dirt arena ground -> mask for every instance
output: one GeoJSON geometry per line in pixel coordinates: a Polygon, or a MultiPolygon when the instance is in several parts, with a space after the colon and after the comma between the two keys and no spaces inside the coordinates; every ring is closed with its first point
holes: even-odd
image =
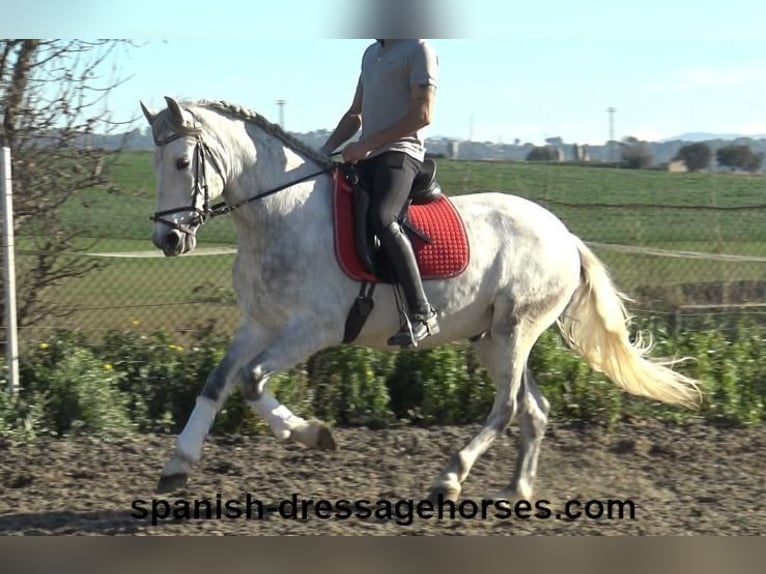
{"type": "MultiPolygon", "coordinates": [[[[594,428],[580,429],[551,425],[543,445],[536,498],[552,511],[550,518],[414,518],[406,525],[407,505],[402,502],[400,518],[367,517],[291,519],[269,512],[262,518],[164,519],[152,524],[151,516],[137,517],[140,507],[150,511],[156,478],[173,444],[173,436],[147,436],[110,443],[86,439],[45,441],[33,448],[0,444],[0,534],[147,534],[382,535],[447,534],[451,535],[586,534],[635,535],[766,534],[766,428],[726,429],[703,425],[681,428],[645,422],[621,426],[610,433],[594,428]],[[624,506],[624,518],[568,519],[562,511],[567,500],[587,500],[630,499],[636,506],[633,520],[624,506]]],[[[295,493],[302,499],[392,501],[423,498],[430,482],[445,463],[450,453],[470,438],[476,427],[450,427],[429,429],[407,428],[372,431],[365,429],[337,429],[338,452],[314,452],[292,444],[280,444],[270,437],[220,437],[209,440],[201,462],[185,490],[155,501],[159,513],[197,499],[239,500],[242,509],[248,493],[254,514],[258,501],[275,506],[295,493]]],[[[465,485],[463,510],[470,515],[484,496],[506,486],[515,460],[515,442],[504,437],[479,461],[465,485]]],[[[594,502],[589,508],[594,512],[600,507],[594,502]]]]}

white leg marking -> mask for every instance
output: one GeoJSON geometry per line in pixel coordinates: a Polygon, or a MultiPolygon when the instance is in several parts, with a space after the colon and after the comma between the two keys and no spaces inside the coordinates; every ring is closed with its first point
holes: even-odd
{"type": "Polygon", "coordinates": [[[264,388],[258,401],[249,401],[248,403],[267,423],[278,440],[287,440],[291,435],[292,430],[297,426],[305,422],[305,420],[293,414],[287,407],[283,405],[264,388]]]}
{"type": "Polygon", "coordinates": [[[188,421],[183,430],[176,440],[176,447],[179,454],[184,457],[195,463],[200,459],[202,446],[205,439],[211,427],[217,413],[217,406],[215,402],[203,396],[198,396],[196,400],[196,405],[188,421]]]}

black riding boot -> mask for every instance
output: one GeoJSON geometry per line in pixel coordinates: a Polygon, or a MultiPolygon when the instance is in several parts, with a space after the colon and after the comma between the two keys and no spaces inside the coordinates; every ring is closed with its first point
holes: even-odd
{"type": "Polygon", "coordinates": [[[409,325],[403,325],[401,329],[388,340],[388,344],[392,346],[409,347],[416,347],[418,341],[422,340],[428,336],[437,334],[439,330],[436,311],[431,307],[425,294],[413,248],[404,231],[398,223],[394,222],[388,226],[385,233],[380,234],[381,245],[385,251],[393,267],[394,272],[403,289],[408,306],[411,329],[409,325]]]}

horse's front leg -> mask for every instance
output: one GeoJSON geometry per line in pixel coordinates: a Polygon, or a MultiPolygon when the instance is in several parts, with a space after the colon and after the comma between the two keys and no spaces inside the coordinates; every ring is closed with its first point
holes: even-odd
{"type": "Polygon", "coordinates": [[[183,430],[177,438],[174,453],[164,466],[156,491],[162,493],[175,490],[185,485],[192,467],[199,461],[203,444],[218,412],[225,402],[239,378],[241,366],[257,351],[258,342],[262,342],[264,334],[253,325],[242,324],[237,331],[223,360],[209,375],[201,393],[197,398],[195,406],[183,430]]]}
{"type": "Polygon", "coordinates": [[[330,428],[320,420],[307,420],[295,415],[269,392],[266,384],[273,373],[286,370],[307,359],[313,354],[329,346],[320,329],[313,328],[309,323],[294,322],[290,325],[261,353],[242,367],[243,394],[248,403],[269,425],[275,436],[281,440],[293,439],[306,446],[323,450],[336,450],[336,444],[330,428]]]}

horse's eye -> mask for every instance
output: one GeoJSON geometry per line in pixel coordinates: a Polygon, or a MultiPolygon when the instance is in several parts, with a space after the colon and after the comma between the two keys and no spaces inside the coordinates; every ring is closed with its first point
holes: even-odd
{"type": "Polygon", "coordinates": [[[179,158],[176,162],[176,166],[178,170],[183,170],[187,168],[188,168],[190,163],[188,159],[184,158],[179,158]]]}

